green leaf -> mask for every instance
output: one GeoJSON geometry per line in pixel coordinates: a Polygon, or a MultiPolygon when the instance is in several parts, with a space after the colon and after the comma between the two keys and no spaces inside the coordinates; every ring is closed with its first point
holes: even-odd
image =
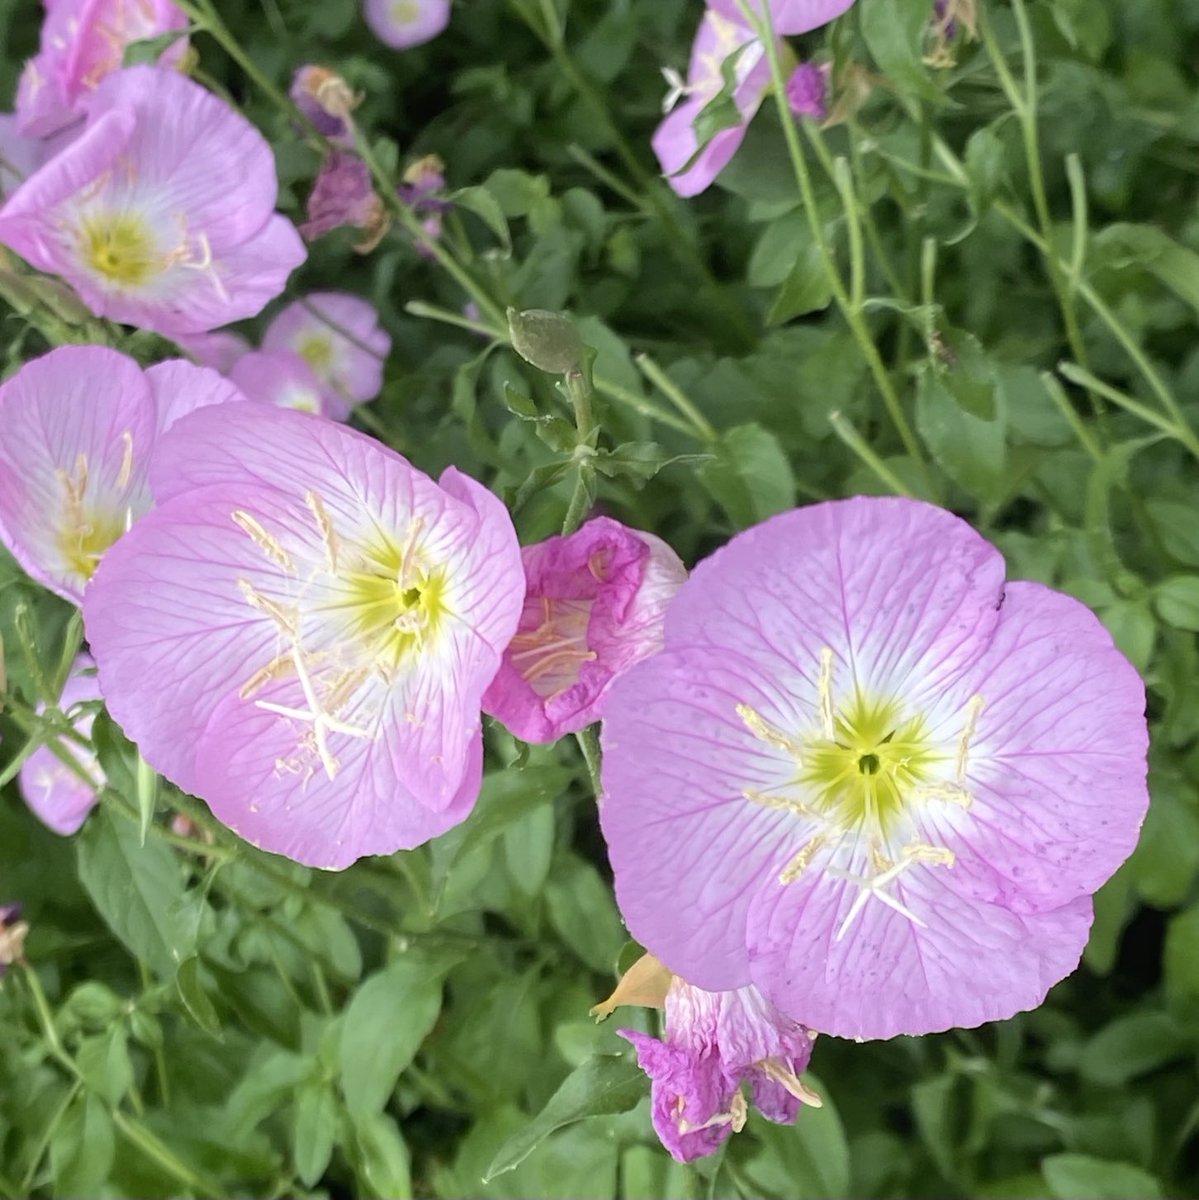
{"type": "Polygon", "coordinates": [[[406,1200],[413,1195],[410,1171],[410,1158],[407,1147],[394,1120],[386,1114],[357,1113],[352,1115],[354,1126],[354,1158],[363,1196],[378,1197],[382,1200],[406,1200]]]}
{"type": "Polygon", "coordinates": [[[1136,265],[1148,271],[1199,313],[1199,254],[1154,226],[1116,223],[1105,228],[1092,240],[1098,265],[1121,271],[1136,265]]]}
{"type": "Polygon", "coordinates": [[[448,966],[414,953],[398,958],[382,971],[368,978],[357,990],[346,1010],[339,1050],[339,1066],[342,1090],[351,1113],[382,1111],[394,1090],[401,1073],[411,1062],[439,1016],[442,1000],[442,977],[448,966]]]}
{"type": "Polygon", "coordinates": [[[306,1187],[313,1187],[326,1170],[332,1155],[336,1125],[336,1110],[333,1096],[328,1086],[311,1080],[300,1089],[295,1103],[293,1129],[293,1160],[297,1174],[306,1187]]]}
{"type": "Polygon", "coordinates": [[[1172,917],[1167,928],[1163,960],[1166,993],[1170,1000],[1184,1010],[1199,1002],[1199,905],[1193,905],[1184,911],[1172,917]]]}
{"type": "Polygon", "coordinates": [[[1199,511],[1194,504],[1152,497],[1146,500],[1146,508],[1156,527],[1167,552],[1181,564],[1191,567],[1199,567],[1199,511]]]}
{"type": "Polygon", "coordinates": [[[153,37],[130,42],[125,46],[121,64],[124,68],[142,64],[155,64],[164,53],[178,41],[188,35],[188,29],[176,29],[153,37]]]}
{"type": "Polygon", "coordinates": [[[72,1103],[55,1129],[49,1148],[50,1165],[54,1179],[54,1195],[66,1197],[83,1197],[101,1195],[101,1185],[107,1180],[115,1158],[115,1133],[107,1105],[98,1095],[83,1091],[72,1103]]]}
{"type": "Polygon", "coordinates": [[[204,1031],[215,1036],[221,1036],[221,1027],[219,1017],[203,985],[201,975],[201,965],[198,956],[193,953],[180,964],[176,977],[176,984],[181,998],[188,1013],[204,1031]]]}
{"type": "Polygon", "coordinates": [[[611,971],[626,938],[609,887],[591,864],[573,855],[563,855],[556,862],[553,873],[545,889],[545,896],[550,922],[565,943],[592,969],[605,974],[611,971]]]}
{"type": "Polygon", "coordinates": [[[628,1111],[638,1103],[647,1092],[647,1079],[630,1054],[617,1056],[600,1056],[589,1060],[570,1074],[536,1117],[503,1145],[491,1163],[484,1177],[484,1184],[517,1167],[547,1136],[564,1127],[589,1117],[611,1115],[628,1111]]]}
{"type": "Polygon", "coordinates": [[[86,1085],[110,1105],[117,1106],[133,1083],[133,1071],[128,1051],[126,1031],[122,1023],[113,1025],[106,1033],[82,1040],[76,1054],[76,1061],[86,1085]]]}
{"type": "Polygon", "coordinates": [[[1052,1196],[1060,1200],[1158,1200],[1163,1195],[1157,1179],[1130,1163],[1115,1162],[1080,1154],[1057,1154],[1045,1158],[1041,1165],[1043,1176],[1052,1196]]]}
{"type": "Polygon", "coordinates": [[[1167,579],[1154,589],[1154,600],[1155,608],[1162,620],[1176,628],[1194,632],[1199,630],[1199,575],[1178,575],[1167,579]]]}
{"type": "Polygon", "coordinates": [[[992,127],[984,127],[975,131],[967,141],[964,163],[970,182],[970,200],[976,216],[980,216],[987,212],[1000,189],[1005,174],[1004,145],[992,127]]]}
{"type": "Polygon", "coordinates": [[[775,435],[754,422],[725,430],[713,448],[715,456],[698,470],[700,480],[725,511],[738,529],[747,527],[794,506],[796,494],[795,481],[790,464],[775,435]]]}
{"type": "Polygon", "coordinates": [[[1004,471],[1006,452],[1002,419],[985,420],[966,411],[945,385],[942,372],[931,366],[925,366],[921,372],[917,394],[916,423],[918,431],[941,467],[965,491],[984,500],[998,500],[1004,488],[1004,471]]]}
{"type": "Polygon", "coordinates": [[[78,838],[78,876],[101,916],[128,950],[164,978],[173,976],[181,960],[191,952],[194,937],[188,938],[180,917],[184,902],[183,878],[177,861],[165,844],[152,840],[141,846],[137,826],[113,815],[104,805],[90,818],[78,838]]]}
{"type": "Polygon", "coordinates": [[[767,315],[768,324],[781,324],[797,317],[826,309],[832,301],[832,288],[820,249],[810,235],[798,246],[796,256],[767,315]]]}
{"type": "Polygon", "coordinates": [[[857,5],[862,33],[869,49],[879,67],[903,93],[936,103],[944,102],[942,94],[930,81],[923,60],[925,41],[932,16],[931,6],[924,0],[863,0],[857,5]]]}
{"type": "Polygon", "coordinates": [[[1133,1012],[1108,1024],[1086,1044],[1079,1061],[1079,1070],[1083,1077],[1091,1082],[1108,1087],[1121,1087],[1130,1080],[1149,1072],[1189,1052],[1194,1043],[1174,1017],[1164,1011],[1133,1012]]]}
{"type": "Polygon", "coordinates": [[[511,253],[512,241],[507,219],[501,205],[492,192],[485,186],[468,186],[453,192],[448,198],[454,203],[480,217],[502,244],[506,253],[511,253]]]}

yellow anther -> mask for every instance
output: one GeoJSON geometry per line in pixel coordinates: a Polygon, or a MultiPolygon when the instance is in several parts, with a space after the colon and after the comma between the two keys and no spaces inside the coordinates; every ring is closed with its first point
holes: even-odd
{"type": "Polygon", "coordinates": [[[796,763],[802,764],[803,758],[802,744],[795,738],[788,735],[769,723],[749,705],[739,704],[735,707],[737,714],[750,732],[760,740],[782,750],[795,759],[796,763]]]}
{"type": "Polygon", "coordinates": [[[832,650],[826,647],[821,650],[821,662],[818,686],[818,701],[820,721],[825,738],[831,741],[835,740],[836,728],[834,707],[832,697],[832,681],[834,658],[832,650]]]}
{"type": "Polygon", "coordinates": [[[779,874],[778,879],[780,884],[786,886],[796,881],[810,863],[816,852],[824,846],[827,840],[826,835],[818,835],[807,842],[787,864],[779,874]]]}
{"type": "Polygon", "coordinates": [[[269,682],[284,677],[292,671],[293,667],[290,655],[282,655],[273,660],[249,678],[239,689],[239,697],[243,699],[249,699],[264,686],[269,682]]]}
{"type": "MultiPolygon", "coordinates": [[[[782,1060],[775,1058],[767,1058],[755,1064],[767,1077],[781,1085],[791,1095],[806,1105],[813,1108],[821,1108],[823,1104],[822,1098],[819,1094],[802,1082],[782,1060]]],[[[809,1031],[811,1037],[815,1031],[809,1031]]]]}
{"type": "Polygon", "coordinates": [[[336,576],[338,572],[339,544],[331,518],[320,496],[311,490],[305,493],[305,502],[313,516],[324,547],[330,573],[336,576]]]}
{"type": "Polygon", "coordinates": [[[276,625],[283,634],[292,639],[299,636],[299,615],[296,610],[262,595],[245,579],[237,579],[238,587],[247,603],[256,609],[265,613],[276,625]]]}
{"type": "Polygon", "coordinates": [[[231,519],[255,542],[268,558],[290,573],[295,571],[294,561],[278,540],[265,529],[257,519],[243,510],[236,510],[231,513],[231,519]]]}
{"type": "Polygon", "coordinates": [[[807,805],[799,801],[783,796],[776,796],[753,789],[744,789],[742,795],[748,800],[767,808],[789,811],[797,815],[819,819],[819,814],[807,805]]]}
{"type": "Polygon", "coordinates": [[[983,698],[976,694],[969,701],[967,707],[967,718],[959,740],[955,762],[955,776],[959,784],[965,779],[970,743],[976,732],[979,716],[984,706],[983,698]]]}
{"type": "Polygon", "coordinates": [[[127,488],[131,480],[134,461],[134,452],[132,432],[127,430],[122,432],[121,437],[123,448],[122,462],[117,476],[116,487],[121,490],[127,488]]]}

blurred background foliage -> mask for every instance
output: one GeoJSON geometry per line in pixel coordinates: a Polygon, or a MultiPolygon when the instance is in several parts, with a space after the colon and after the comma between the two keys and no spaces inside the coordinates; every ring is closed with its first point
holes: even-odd
{"type": "MultiPolygon", "coordinates": [[[[285,89],[295,67],[312,61],[338,70],[364,97],[356,119],[388,178],[424,152],[441,155],[456,202],[440,245],[451,266],[419,255],[403,222],[366,258],[345,229],[315,244],[285,299],[330,286],[369,297],[395,340],[382,396],[357,419],[430,473],[453,461],[506,496],[525,541],[555,531],[575,483],[568,415],[551,384],[507,347],[504,307],[568,310],[597,356],[596,506],[668,539],[689,563],[766,515],[816,498],[904,490],[953,507],[1004,550],[1012,577],[1050,582],[1094,606],[1150,687],[1152,807],[1138,851],[1100,894],[1085,963],[1037,1011],[981,1030],[863,1045],[820,1039],[812,1061],[826,1104],[787,1129],[754,1118],[717,1161],[683,1169],[653,1139],[644,1083],[620,1052],[617,1024],[651,1028],[652,1015],[629,1012],[598,1028],[586,1016],[628,961],[584,763],[573,742],[530,750],[489,726],[489,770],[477,811],[461,828],[422,849],[323,875],[237,844],[197,803],[148,777],[115,726],[100,717],[94,735],[110,785],[81,835],[64,841],[41,829],[11,782],[28,735],[0,711],[0,901],[24,904],[31,969],[10,970],[0,993],[0,1196],[879,1197],[1143,1197],[1199,1195],[1199,790],[1199,339],[1199,0],[982,0],[980,38],[957,36],[946,65],[928,65],[930,0],[862,0],[831,31],[796,41],[799,53],[833,57],[840,121],[797,133],[811,204],[804,206],[782,124],[770,101],[716,187],[684,203],[660,179],[648,145],[665,88],[658,68],[685,65],[699,0],[460,0],[442,38],[399,55],[374,41],[354,0],[218,0],[193,35],[197,77],[255,120],[277,150],[282,210],[299,218],[320,155],[259,83],[285,89]]],[[[1,560],[0,619],[11,696],[49,700],[78,631],[69,611],[1,560]]],[[[0,0],[0,94],[9,98],[41,24],[34,0],[0,0]]],[[[43,327],[6,310],[0,332],[6,372],[47,347],[43,327]]],[[[170,348],[111,328],[102,335],[146,360],[170,348]]]]}

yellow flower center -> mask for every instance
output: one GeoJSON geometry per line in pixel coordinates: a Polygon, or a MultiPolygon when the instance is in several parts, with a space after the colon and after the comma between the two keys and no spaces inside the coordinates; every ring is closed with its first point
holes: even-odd
{"type": "Polygon", "coordinates": [[[396,25],[405,25],[415,23],[420,15],[420,7],[416,0],[393,0],[390,9],[392,20],[396,25]]]}
{"type": "Polygon", "coordinates": [[[163,263],[156,252],[154,235],[143,218],[129,213],[97,214],[86,217],[81,224],[79,234],[82,253],[85,263],[110,282],[126,286],[139,286],[161,271],[163,263]]]}
{"type": "Polygon", "coordinates": [[[300,355],[313,369],[319,375],[323,375],[333,365],[334,355],[332,339],[324,334],[314,333],[302,337],[297,344],[297,350],[300,355]]]}
{"type": "Polygon", "coordinates": [[[857,687],[839,704],[834,695],[834,655],[827,648],[821,655],[816,728],[794,734],[774,727],[747,704],[736,708],[747,729],[759,740],[783,752],[794,768],[792,775],[767,791],[747,789],[744,797],[761,806],[788,811],[801,818],[811,834],[780,872],[778,882],[785,885],[795,882],[819,857],[824,874],[853,883],[860,890],[835,935],[840,941],[872,895],[919,926],[925,923],[885,889],[914,865],[953,866],[954,856],[949,849],[920,841],[915,817],[919,804],[942,801],[968,808],[973,800],[965,787],[968,756],[984,701],[976,695],[967,705],[956,743],[934,738],[922,713],[913,713],[901,699],[872,696],[857,687]]]}

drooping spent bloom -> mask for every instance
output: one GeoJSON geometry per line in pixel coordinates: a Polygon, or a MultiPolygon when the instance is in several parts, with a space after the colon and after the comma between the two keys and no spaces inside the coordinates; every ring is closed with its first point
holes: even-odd
{"type": "Polygon", "coordinates": [[[332,141],[348,146],[353,144],[353,129],[352,114],[361,99],[341,76],[328,68],[315,65],[303,65],[296,70],[289,91],[290,98],[318,131],[332,141]]]}
{"type": "MultiPolygon", "coordinates": [[[[855,0],[766,0],[767,8],[762,9],[762,0],[749,0],[749,7],[759,15],[768,10],[774,31],[778,36],[793,36],[807,33],[830,23],[849,9],[855,0]]],[[[729,20],[744,22],[745,18],[738,0],[708,0],[709,7],[718,14],[729,20]]]]}
{"type": "MultiPolygon", "coordinates": [[[[79,770],[73,770],[47,745],[39,746],[23,764],[19,776],[20,790],[29,807],[49,829],[66,837],[78,830],[97,802],[97,791],[104,786],[105,777],[94,752],[64,738],[57,747],[77,764],[79,770]]],[[[81,653],[75,660],[59,701],[59,708],[68,716],[76,706],[101,699],[94,663],[89,654],[81,653]]],[[[94,709],[82,708],[73,720],[74,728],[85,737],[89,737],[95,715],[94,709]]]]}
{"type": "Polygon", "coordinates": [[[133,360],[113,350],[95,346],[67,346],[28,362],[0,388],[0,540],[32,578],[77,605],[102,555],[151,504],[146,475],[159,437],[177,418],[197,407],[242,399],[236,389],[213,371],[180,361],[162,363],[143,372],[133,360]]]}
{"type": "Polygon", "coordinates": [[[1033,583],[1005,583],[1002,556],[958,517],[924,503],[894,498],[858,498],[787,512],[743,533],[697,567],[666,613],[665,650],[633,667],[613,684],[605,712],[601,824],[608,842],[619,903],[632,936],[690,981],[715,992],[755,985],[780,1011],[814,1029],[846,1037],[881,1038],[976,1025],[1038,1005],[1050,986],[1076,968],[1091,923],[1091,895],[1131,852],[1147,806],[1144,689],[1095,616],[1075,599],[1033,583]]]}
{"type": "Polygon", "coordinates": [[[177,335],[173,340],[198,365],[211,368],[227,376],[237,361],[252,350],[251,343],[243,336],[230,330],[215,330],[208,333],[185,335],[177,335]]]}
{"type": "Polygon", "coordinates": [[[617,1032],[635,1047],[639,1064],[652,1079],[652,1120],[661,1141],[675,1159],[685,1163],[715,1152],[729,1136],[745,1127],[748,1105],[741,1085],[748,1082],[752,1104],[772,1123],[792,1124],[803,1104],[820,1108],[822,1099],[799,1079],[808,1064],[816,1034],[779,1012],[752,986],[716,994],[694,987],[668,971],[651,955],[646,955],[631,968],[608,1001],[592,1010],[600,1018],[622,1004],[646,1004],[665,1009],[665,1033],[661,1039],[626,1028],[617,1032]],[[636,976],[629,995],[621,994],[636,976]],[[657,986],[661,997],[646,994],[657,986]]]}
{"type": "Polygon", "coordinates": [[[305,259],[301,240],[290,222],[274,213],[277,185],[272,151],[259,132],[242,116],[190,80],[171,70],[140,66],[113,73],[82,101],[88,121],[80,135],[39,169],[0,207],[0,240],[42,270],[62,275],[94,313],[169,335],[203,332],[254,314],[281,291],[291,270],[305,259]]]}
{"type": "Polygon", "coordinates": [[[256,845],[313,866],[340,870],[362,856],[417,846],[466,818],[479,792],[482,754],[480,699],[519,620],[524,588],[516,536],[506,509],[487,489],[451,468],[435,483],[372,438],[311,415],[250,403],[190,415],[163,438],[151,467],[155,506],[105,557],[85,596],[85,628],[109,711],[154,768],[183,789],[206,800],[218,818],[256,845]]]}
{"type": "Polygon", "coordinates": [[[230,380],[250,399],[294,410],[319,414],[337,419],[345,419],[345,405],[337,405],[337,412],[331,412],[324,387],[307,361],[292,350],[252,351],[237,361],[230,374],[230,380]]]}
{"type": "MultiPolygon", "coordinates": [[[[169,0],[47,0],[39,53],[26,63],[17,88],[16,111],[22,133],[43,138],[77,121],[83,115],[85,98],[110,74],[121,68],[125,50],[133,42],[187,29],[187,17],[169,0]]],[[[182,36],[165,51],[160,60],[165,66],[177,63],[186,51],[187,41],[182,36]]]]}
{"type": "Polygon", "coordinates": [[[786,91],[789,107],[796,116],[812,118],[822,122],[828,116],[827,93],[829,64],[819,65],[807,61],[797,65],[788,79],[786,91]]]}
{"type": "Polygon", "coordinates": [[[29,931],[29,925],[21,920],[22,906],[18,904],[0,905],[0,980],[2,980],[9,967],[23,961],[24,953],[24,943],[29,931]]]}
{"type": "MultiPolygon", "coordinates": [[[[671,70],[664,72],[672,88],[663,105],[667,114],[652,138],[652,146],[672,190],[688,198],[705,190],[730,161],[743,140],[747,128],[770,87],[771,75],[766,49],[755,30],[748,23],[735,0],[710,0],[696,35],[686,82],[671,70]],[[726,125],[701,141],[695,126],[702,113],[725,89],[724,71],[731,70],[734,82],[726,125]]],[[[834,19],[848,8],[854,0],[771,0],[770,8],[776,36],[808,32],[834,19]]],[[[791,53],[781,42],[778,48],[786,63],[791,53]]]]}
{"type": "Polygon", "coordinates": [[[391,336],[379,325],[377,312],[371,304],[358,296],[337,292],[316,292],[285,307],[271,323],[263,337],[262,348],[268,351],[290,351],[299,355],[312,369],[324,388],[327,414],[343,420],[350,409],[377,396],[382,386],[383,366],[391,347],[391,336]]]}
{"type": "Polygon", "coordinates": [[[430,41],[444,31],[449,22],[450,12],[450,0],[364,0],[364,15],[367,24],[380,41],[395,49],[405,49],[430,41]]]}
{"type": "Polygon", "coordinates": [[[667,607],[686,578],[686,569],[672,549],[654,535],[631,529],[610,518],[597,517],[569,536],[556,536],[521,550],[526,580],[525,602],[517,632],[505,651],[500,669],[484,697],[484,709],[525,742],[546,743],[586,727],[603,715],[609,687],[620,673],[661,648],[663,621],[667,607]]]}
{"type": "Polygon", "coordinates": [[[327,156],[316,178],[306,206],[307,219],[300,227],[300,233],[307,240],[312,241],[338,228],[353,227],[363,229],[365,237],[353,247],[358,253],[367,253],[375,247],[389,228],[390,216],[374,188],[369,168],[359,156],[351,152],[335,150],[327,156]]]}
{"type": "Polygon", "coordinates": [[[976,0],[935,0],[928,36],[930,44],[924,56],[925,63],[938,68],[952,67],[955,60],[951,45],[957,37],[960,24],[969,38],[977,35],[977,11],[976,0]]]}
{"type": "MultiPolygon", "coordinates": [[[[443,214],[452,207],[450,203],[440,198],[446,187],[443,161],[437,154],[429,154],[417,159],[407,167],[402,177],[403,181],[398,190],[398,196],[417,216],[422,218],[422,229],[430,240],[436,241],[441,235],[443,214]]],[[[417,242],[417,249],[424,257],[431,257],[430,252],[424,242],[417,242]]]]}

